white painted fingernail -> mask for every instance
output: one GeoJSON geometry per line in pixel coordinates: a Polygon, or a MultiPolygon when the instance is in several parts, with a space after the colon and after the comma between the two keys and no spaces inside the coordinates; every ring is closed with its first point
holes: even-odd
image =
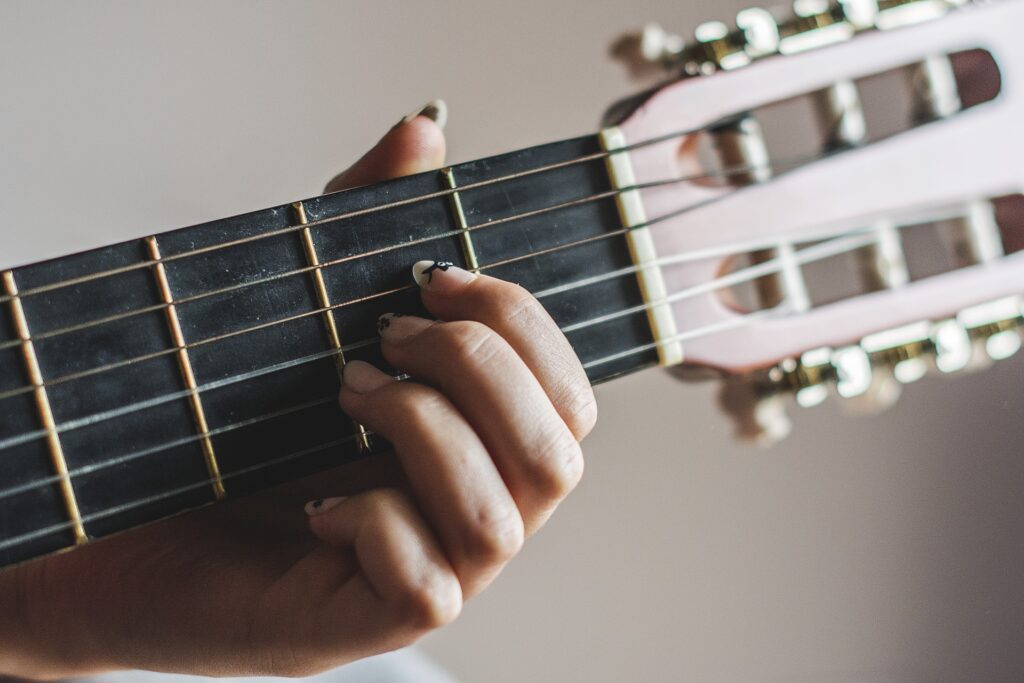
{"type": "Polygon", "coordinates": [[[330,498],[318,499],[307,503],[304,508],[307,515],[314,516],[321,514],[335,507],[348,498],[346,497],[332,497],[330,498]]]}
{"type": "Polygon", "coordinates": [[[369,393],[393,381],[391,376],[383,372],[369,363],[362,361],[354,360],[346,363],[342,369],[342,380],[345,387],[357,393],[369,393]]]}
{"type": "Polygon", "coordinates": [[[448,110],[446,102],[441,99],[436,99],[411,112],[402,118],[400,123],[407,123],[419,116],[423,116],[435,122],[439,128],[444,129],[448,118],[448,110]]]}
{"type": "Polygon", "coordinates": [[[449,292],[448,287],[458,287],[473,280],[477,277],[474,273],[455,266],[452,262],[424,260],[415,263],[412,270],[414,279],[421,288],[444,293],[449,292]]]}

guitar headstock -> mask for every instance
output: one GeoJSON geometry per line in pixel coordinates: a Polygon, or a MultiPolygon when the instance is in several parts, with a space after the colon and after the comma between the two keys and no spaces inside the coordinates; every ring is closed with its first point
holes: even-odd
{"type": "Polygon", "coordinates": [[[836,394],[860,410],[886,407],[906,384],[931,371],[947,373],[981,366],[1014,353],[1020,346],[1024,306],[1024,140],[1019,127],[1024,119],[1024,3],[1009,1],[967,5],[947,0],[797,0],[792,17],[781,20],[763,9],[740,12],[735,27],[713,21],[698,28],[693,43],[650,29],[615,48],[636,66],[656,67],[674,78],[610,112],[615,126],[604,133],[609,147],[627,150],[637,196],[633,212],[649,233],[649,247],[641,257],[659,269],[656,290],[662,360],[688,374],[724,374],[723,404],[739,419],[741,435],[769,441],[788,430],[781,404],[785,395],[808,407],[836,394]]]}

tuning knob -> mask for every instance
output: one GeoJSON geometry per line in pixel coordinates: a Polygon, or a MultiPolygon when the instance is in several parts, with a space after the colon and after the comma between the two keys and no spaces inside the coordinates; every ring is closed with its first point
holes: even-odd
{"type": "Polygon", "coordinates": [[[723,380],[718,397],[720,408],[733,419],[736,438],[762,446],[769,446],[785,438],[791,432],[792,424],[787,414],[784,395],[772,392],[765,384],[754,378],[739,376],[731,376],[723,380]]]}
{"type": "Polygon", "coordinates": [[[666,32],[661,26],[655,23],[648,23],[640,30],[624,34],[614,41],[610,49],[611,56],[624,65],[632,77],[637,80],[645,80],[663,75],[671,69],[684,47],[684,41],[680,36],[666,32]]]}

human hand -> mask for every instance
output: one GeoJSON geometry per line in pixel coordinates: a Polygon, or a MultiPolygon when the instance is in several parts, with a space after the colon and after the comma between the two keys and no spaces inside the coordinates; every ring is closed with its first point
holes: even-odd
{"type": "MultiPolygon", "coordinates": [[[[444,323],[409,317],[384,317],[381,346],[388,361],[418,381],[398,382],[365,363],[347,365],[340,401],[346,412],[395,445],[394,460],[362,463],[160,523],[0,573],[0,670],[25,677],[49,678],[131,668],[213,675],[306,675],[407,644],[454,619],[465,600],[486,587],[578,481],[583,469],[578,441],[592,429],[597,413],[589,383],[568,342],[535,299],[517,286],[455,268],[426,270],[418,268],[425,306],[444,323]],[[329,498],[302,507],[302,502],[362,489],[347,499],[329,498]]],[[[445,156],[441,128],[423,115],[394,127],[374,149],[327,187],[331,191],[440,167],[445,156]]]]}

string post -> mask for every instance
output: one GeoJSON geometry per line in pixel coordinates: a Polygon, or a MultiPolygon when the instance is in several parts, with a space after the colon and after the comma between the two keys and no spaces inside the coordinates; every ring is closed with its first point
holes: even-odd
{"type": "MultiPolygon", "coordinates": [[[[766,182],[773,177],[771,161],[761,126],[753,115],[744,115],[709,131],[720,165],[724,168],[745,169],[738,173],[729,173],[727,183],[737,187],[766,182]]],[[[782,265],[777,272],[760,278],[754,282],[761,309],[767,310],[784,304],[798,313],[810,309],[810,297],[800,266],[795,259],[795,250],[792,244],[780,241],[777,247],[752,251],[748,256],[754,265],[777,261],[782,265]]]]}

